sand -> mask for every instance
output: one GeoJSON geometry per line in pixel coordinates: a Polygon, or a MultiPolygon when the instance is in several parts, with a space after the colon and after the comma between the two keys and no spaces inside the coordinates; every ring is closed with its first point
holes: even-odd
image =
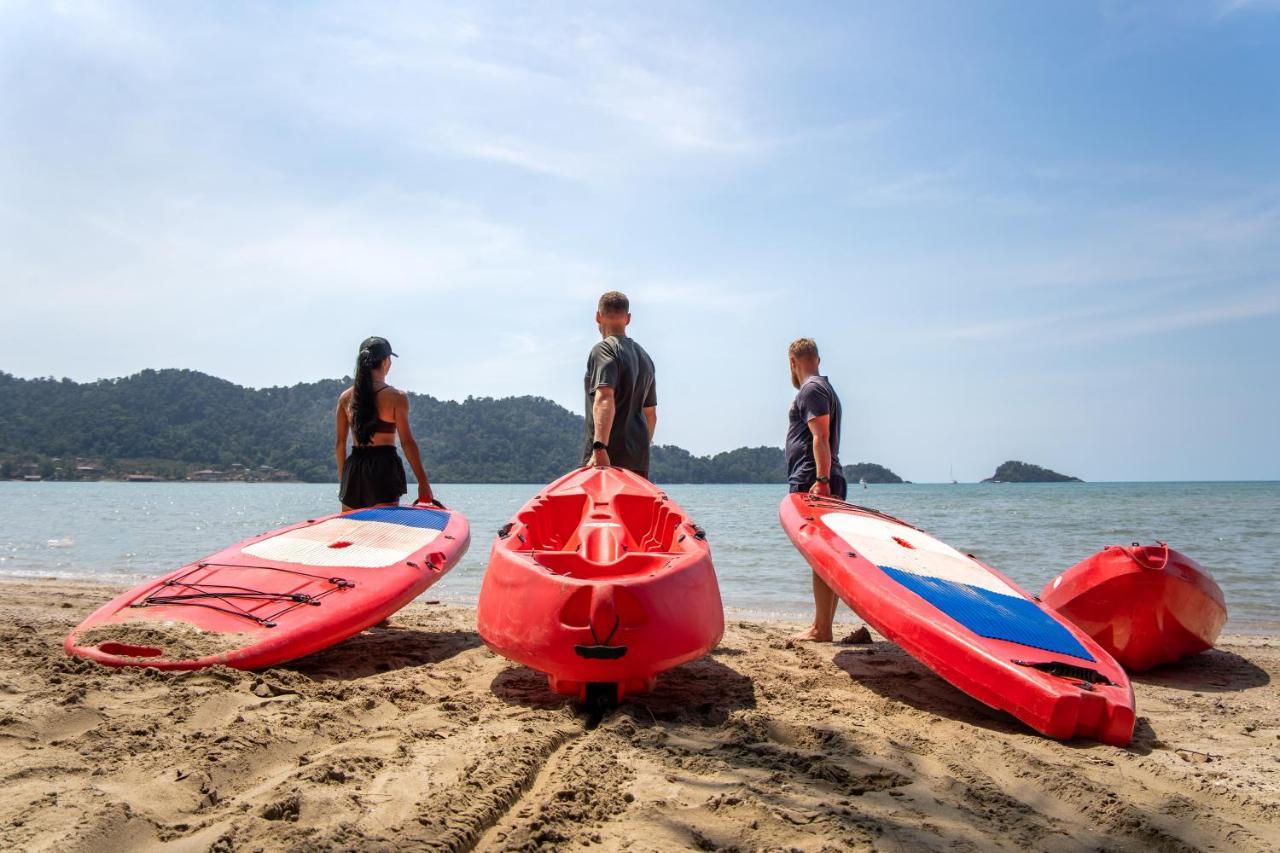
{"type": "Polygon", "coordinates": [[[655,693],[630,701],[589,731],[580,712],[547,690],[543,676],[495,657],[480,644],[469,608],[415,603],[382,626],[306,659],[258,674],[219,668],[190,673],[106,669],[63,656],[62,637],[80,619],[119,590],[111,587],[46,581],[5,583],[0,625],[0,847],[28,850],[352,850],[711,849],[740,850],[946,849],[1275,850],[1280,843],[1280,644],[1262,637],[1228,637],[1217,650],[1136,680],[1140,719],[1131,748],[1054,742],[971,700],[873,634],[869,643],[809,645],[786,640],[795,625],[734,620],[715,654],[663,676],[655,693]]]}

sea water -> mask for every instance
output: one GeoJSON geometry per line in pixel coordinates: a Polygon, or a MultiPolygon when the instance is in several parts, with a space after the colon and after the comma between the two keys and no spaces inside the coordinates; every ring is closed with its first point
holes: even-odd
{"type": "MultiPolygon", "coordinates": [[[[850,500],[893,514],[1001,570],[1034,594],[1060,571],[1107,545],[1163,540],[1207,567],[1226,593],[1232,631],[1270,633],[1280,628],[1280,482],[1158,483],[873,485],[865,490],[851,483],[850,500]]],[[[163,573],[250,536],[338,509],[335,484],[0,482],[0,576],[47,577],[132,583],[163,573]]],[[[725,605],[731,616],[804,620],[811,603],[809,570],[778,525],[777,508],[785,489],[769,485],[670,485],[663,487],[707,531],[725,605]]],[[[474,604],[494,533],[539,488],[534,485],[439,485],[436,496],[471,520],[472,546],[460,564],[427,594],[428,598],[474,604]]]]}

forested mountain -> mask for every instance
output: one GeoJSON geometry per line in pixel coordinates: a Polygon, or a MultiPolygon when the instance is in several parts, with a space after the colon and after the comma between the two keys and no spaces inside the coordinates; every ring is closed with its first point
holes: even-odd
{"type": "Polygon", "coordinates": [[[991,478],[983,479],[983,483],[1034,483],[1057,482],[1084,482],[1078,478],[1060,473],[1032,464],[1014,460],[1010,460],[1000,464],[991,478]]]}
{"type": "MultiPolygon", "coordinates": [[[[0,371],[0,477],[39,476],[64,479],[144,473],[181,479],[202,468],[225,474],[271,469],[274,475],[319,482],[334,481],[333,428],[335,400],[350,380],[325,380],[286,387],[251,389],[198,372],[186,370],[148,370],[129,377],[86,383],[49,379],[21,379],[0,371]]],[[[411,421],[433,481],[545,483],[580,463],[582,418],[552,401],[540,397],[470,398],[462,402],[439,400],[427,395],[411,394],[411,421]]],[[[781,448],[743,448],[701,458],[673,445],[653,449],[651,474],[656,482],[779,483],[786,481],[781,448]]]]}
{"type": "Polygon", "coordinates": [[[864,480],[870,484],[900,484],[904,482],[901,477],[882,465],[864,462],[844,466],[844,472],[848,481],[855,483],[860,480],[864,480]]]}

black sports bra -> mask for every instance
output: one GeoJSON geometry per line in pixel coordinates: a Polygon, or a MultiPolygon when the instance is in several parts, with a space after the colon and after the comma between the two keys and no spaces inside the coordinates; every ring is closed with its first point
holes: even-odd
{"type": "MultiPolygon", "coordinates": [[[[373,422],[372,433],[395,433],[397,430],[396,424],[393,422],[386,421],[379,418],[373,422]]],[[[374,393],[376,398],[376,395],[390,386],[385,385],[374,393]]]]}

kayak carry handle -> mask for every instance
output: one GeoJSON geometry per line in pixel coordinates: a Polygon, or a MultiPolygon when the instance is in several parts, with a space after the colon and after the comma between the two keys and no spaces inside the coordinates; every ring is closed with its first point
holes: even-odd
{"type": "Polygon", "coordinates": [[[1150,546],[1145,548],[1137,542],[1133,542],[1131,547],[1120,546],[1123,551],[1142,568],[1154,571],[1162,571],[1166,567],[1169,560],[1170,552],[1169,546],[1165,542],[1157,540],[1156,544],[1161,548],[1162,553],[1157,565],[1147,560],[1146,553],[1150,546]],[[1142,555],[1138,555],[1140,550],[1142,555]]]}
{"type": "Polygon", "coordinates": [[[592,645],[575,644],[574,648],[576,655],[586,659],[593,659],[614,660],[622,658],[628,650],[628,646],[592,645]]]}

